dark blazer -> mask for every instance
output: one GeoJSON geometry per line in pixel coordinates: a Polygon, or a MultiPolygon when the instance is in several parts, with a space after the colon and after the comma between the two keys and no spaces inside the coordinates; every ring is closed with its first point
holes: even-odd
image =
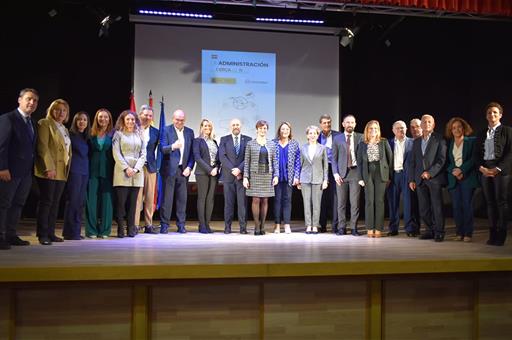
{"type": "MultiPolygon", "coordinates": [[[[462,154],[463,162],[461,166],[459,167],[462,171],[463,175],[463,179],[470,187],[475,188],[479,186],[479,182],[476,169],[473,155],[474,153],[474,147],[476,139],[475,137],[471,137],[465,136],[463,142],[463,147],[462,154]]],[[[452,171],[456,168],[455,161],[453,156],[454,140],[450,139],[447,154],[447,163],[448,185],[447,189],[453,189],[457,183],[457,179],[452,175],[452,171]]]]}
{"type": "MultiPolygon", "coordinates": [[[[403,161],[403,167],[406,178],[408,178],[408,174],[410,170],[409,158],[412,151],[413,141],[415,141],[411,138],[406,136],[405,139],[405,147],[403,161]]],[[[394,137],[388,139],[389,144],[394,156],[395,139],[394,137]]],[[[390,164],[391,171],[393,174],[394,168],[394,163],[390,164]]]]}
{"type": "Polygon", "coordinates": [[[219,150],[218,154],[222,169],[221,170],[221,181],[231,183],[235,181],[235,177],[231,173],[232,168],[237,168],[241,170],[241,175],[243,176],[244,169],[244,165],[245,149],[247,144],[251,139],[251,137],[244,135],[240,134],[240,150],[237,156],[235,152],[233,139],[231,134],[221,137],[219,145],[219,150]]]}
{"type": "MultiPolygon", "coordinates": [[[[219,167],[220,163],[219,158],[219,152],[217,152],[216,157],[214,161],[215,165],[211,167],[211,159],[209,149],[206,141],[203,137],[199,137],[194,139],[193,146],[193,150],[194,158],[196,162],[195,175],[210,175],[210,173],[215,167],[219,167]]],[[[218,143],[214,140],[214,141],[218,148],[218,143]]]]}
{"type": "Polygon", "coordinates": [[[19,111],[16,109],[0,116],[0,170],[4,170],[8,169],[12,178],[18,178],[28,176],[33,172],[37,135],[37,128],[32,120],[32,124],[34,135],[32,140],[30,136],[29,128],[22,117],[19,111]]]}
{"type": "MultiPolygon", "coordinates": [[[[390,145],[386,139],[381,139],[379,143],[378,143],[380,159],[379,164],[381,179],[385,182],[389,181],[392,177],[393,167],[392,169],[393,160],[393,156],[390,145]]],[[[360,176],[363,181],[367,182],[369,178],[368,156],[367,151],[368,145],[362,141],[359,146],[357,153],[357,162],[360,176]]]]}
{"type": "Polygon", "coordinates": [[[77,134],[70,131],[70,136],[72,151],[71,165],[70,169],[70,173],[73,173],[83,175],[89,175],[89,146],[88,141],[84,138],[82,134],[77,134]]]}
{"type": "MultiPolygon", "coordinates": [[[[161,176],[174,176],[178,168],[180,157],[180,151],[179,149],[172,151],[172,144],[178,140],[177,134],[173,124],[165,127],[161,148],[163,156],[160,171],[161,176]]],[[[188,167],[192,169],[194,165],[194,156],[192,151],[192,147],[194,138],[194,134],[193,130],[187,127],[184,127],[184,137],[185,141],[184,143],[183,168],[188,167]]]]}
{"type": "MultiPolygon", "coordinates": [[[[339,174],[341,178],[346,178],[348,171],[347,161],[348,163],[348,147],[346,141],[345,133],[339,133],[333,139],[333,145],[332,149],[333,155],[332,168],[333,174],[339,174]]],[[[353,132],[354,144],[355,149],[353,153],[357,156],[359,146],[362,139],[362,133],[353,132]]]]}
{"type": "Polygon", "coordinates": [[[425,171],[429,172],[432,178],[429,180],[433,183],[436,183],[442,185],[446,184],[446,173],[445,169],[446,161],[446,142],[440,134],[433,132],[427,145],[425,155],[422,154],[421,146],[422,138],[421,136],[413,141],[413,147],[410,159],[410,164],[411,170],[408,175],[408,182],[414,182],[419,186],[423,180],[421,178],[421,174],[425,171]]]}
{"type": "MultiPolygon", "coordinates": [[[[500,168],[504,175],[509,175],[512,171],[512,127],[502,125],[496,128],[494,142],[494,147],[496,167],[500,168]]],[[[477,136],[476,144],[474,153],[475,165],[477,169],[485,163],[484,159],[484,146],[487,135],[487,129],[483,129],[477,136]]]]}
{"type": "Polygon", "coordinates": [[[105,136],[105,140],[102,149],[100,149],[97,136],[91,137],[89,141],[89,157],[90,161],[89,166],[90,177],[96,177],[105,178],[111,181],[113,180],[114,162],[112,151],[112,133],[110,133],[105,136]]]}
{"type": "Polygon", "coordinates": [[[156,127],[150,126],[149,135],[149,142],[148,140],[146,151],[147,149],[146,156],[146,167],[149,173],[156,173],[157,171],[157,163],[155,155],[155,151],[159,143],[159,131],[156,127]]]}

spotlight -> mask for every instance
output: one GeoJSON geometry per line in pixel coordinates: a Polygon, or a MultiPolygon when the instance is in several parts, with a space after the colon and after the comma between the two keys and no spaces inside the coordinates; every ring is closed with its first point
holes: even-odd
{"type": "Polygon", "coordinates": [[[100,21],[100,27],[98,35],[100,37],[104,36],[107,37],[109,36],[109,31],[110,25],[121,20],[123,18],[120,16],[118,16],[114,19],[111,18],[109,14],[100,21]]]}
{"type": "Polygon", "coordinates": [[[340,45],[344,47],[350,46],[351,49],[356,35],[359,30],[358,26],[352,29],[347,27],[343,27],[340,32],[340,45]]]}

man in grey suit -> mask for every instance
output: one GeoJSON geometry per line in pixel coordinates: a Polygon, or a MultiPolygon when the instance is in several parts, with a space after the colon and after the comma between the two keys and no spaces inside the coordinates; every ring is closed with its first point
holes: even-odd
{"type": "Polygon", "coordinates": [[[442,186],[446,184],[446,173],[445,169],[446,157],[446,143],[441,135],[434,132],[435,122],[433,116],[426,114],[421,119],[422,137],[414,140],[413,147],[410,159],[409,186],[411,190],[416,191],[418,195],[420,215],[422,220],[425,224],[427,229],[420,237],[422,239],[433,239],[437,242],[442,242],[444,239],[444,221],[442,197],[442,186]]]}
{"type": "Polygon", "coordinates": [[[235,203],[237,204],[238,210],[238,216],[241,234],[247,234],[246,226],[247,222],[246,210],[247,200],[243,183],[244,158],[246,145],[252,139],[248,136],[241,134],[241,124],[240,120],[235,118],[231,120],[230,124],[231,134],[221,137],[219,145],[219,159],[221,163],[221,177],[220,179],[223,184],[224,200],[225,200],[224,211],[225,228],[224,233],[228,234],[231,233],[231,227],[234,215],[235,203]]]}
{"type": "Polygon", "coordinates": [[[352,230],[352,236],[361,236],[357,229],[357,222],[359,215],[360,186],[358,182],[361,178],[357,166],[358,166],[356,157],[358,146],[362,138],[362,134],[355,132],[356,120],[353,115],[348,115],[344,117],[342,124],[344,131],[335,137],[333,143],[333,163],[332,161],[333,175],[336,183],[337,199],[337,213],[339,221],[337,235],[345,235],[347,225],[346,210],[347,202],[350,201],[351,212],[349,225],[352,230]]]}

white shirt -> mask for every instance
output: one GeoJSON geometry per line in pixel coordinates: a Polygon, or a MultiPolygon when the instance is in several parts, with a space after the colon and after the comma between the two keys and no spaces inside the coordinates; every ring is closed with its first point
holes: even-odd
{"type": "MultiPolygon", "coordinates": [[[[355,146],[354,142],[355,134],[356,133],[352,132],[350,138],[350,158],[352,162],[352,164],[348,164],[349,167],[356,166],[357,166],[357,158],[355,152],[355,146]]],[[[348,134],[347,132],[343,132],[345,133],[345,139],[348,140],[348,134]]]]}
{"type": "Polygon", "coordinates": [[[179,130],[174,126],[178,139],[181,143],[181,147],[179,148],[180,152],[180,159],[179,164],[180,166],[183,165],[183,160],[185,143],[184,132],[184,128],[181,129],[181,131],[179,130]]]}
{"type": "Polygon", "coordinates": [[[311,161],[314,157],[316,153],[317,148],[317,144],[309,144],[308,147],[308,155],[311,161]]]}
{"type": "Polygon", "coordinates": [[[394,141],[394,149],[393,153],[394,161],[394,169],[395,171],[399,171],[403,170],[404,157],[405,151],[405,144],[406,138],[403,138],[401,141],[395,138],[394,141]]]}
{"type": "Polygon", "coordinates": [[[462,165],[463,161],[463,156],[462,158],[463,152],[463,141],[458,147],[454,141],[453,149],[452,153],[454,158],[455,164],[456,167],[460,167],[462,165]]]}

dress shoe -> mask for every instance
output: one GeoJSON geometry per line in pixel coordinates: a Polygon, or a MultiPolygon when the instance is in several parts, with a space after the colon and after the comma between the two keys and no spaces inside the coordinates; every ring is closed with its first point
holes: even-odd
{"type": "Polygon", "coordinates": [[[425,233],[421,234],[419,238],[422,240],[427,240],[434,239],[434,235],[431,233],[425,233]]]}
{"type": "Polygon", "coordinates": [[[206,226],[200,225],[198,228],[198,232],[204,234],[208,234],[208,232],[206,228],[206,226]]]}
{"type": "Polygon", "coordinates": [[[149,234],[158,234],[159,232],[159,230],[157,230],[157,227],[152,225],[149,225],[144,227],[144,233],[149,234]]]}
{"type": "Polygon", "coordinates": [[[120,238],[124,238],[125,236],[124,227],[120,226],[122,227],[118,227],[117,230],[117,237],[120,238]]]}
{"type": "Polygon", "coordinates": [[[207,223],[206,228],[207,233],[214,233],[214,232],[208,224],[207,223]]]}
{"type": "Polygon", "coordinates": [[[261,229],[260,231],[260,235],[265,235],[266,233],[264,229],[261,229]]]}
{"type": "Polygon", "coordinates": [[[50,239],[46,238],[39,238],[39,243],[42,245],[51,245],[52,243],[52,241],[50,239]]]}
{"type": "Polygon", "coordinates": [[[0,250],[7,250],[11,248],[11,245],[4,239],[6,238],[1,237],[0,240],[0,250]]]}
{"type": "Polygon", "coordinates": [[[178,228],[177,232],[181,234],[187,233],[186,227],[184,226],[178,226],[178,228]]]}
{"type": "Polygon", "coordinates": [[[336,235],[340,236],[345,235],[346,235],[346,229],[344,228],[340,228],[342,229],[338,229],[338,232],[337,230],[336,235]]]}
{"type": "Polygon", "coordinates": [[[354,236],[361,236],[361,232],[360,234],[357,230],[353,229],[352,228],[351,235],[354,236]]]}
{"type": "Polygon", "coordinates": [[[380,238],[382,236],[382,232],[379,230],[374,230],[374,234],[373,237],[376,238],[380,238]]]}
{"type": "Polygon", "coordinates": [[[161,223],[160,228],[160,233],[163,234],[168,234],[169,226],[168,224],[161,223]]]}
{"type": "Polygon", "coordinates": [[[415,232],[408,232],[406,233],[407,237],[417,237],[417,233],[415,232]]]}
{"type": "Polygon", "coordinates": [[[399,232],[395,230],[391,231],[390,230],[387,234],[387,236],[391,236],[390,237],[399,235],[399,232]]]}
{"type": "Polygon", "coordinates": [[[28,241],[23,240],[17,236],[12,236],[14,237],[9,238],[8,243],[12,246],[26,246],[30,245],[30,242],[28,241]]]}
{"type": "Polygon", "coordinates": [[[137,227],[135,226],[130,226],[132,227],[128,227],[128,237],[134,238],[137,234],[137,227]]]}
{"type": "Polygon", "coordinates": [[[374,237],[375,233],[373,232],[376,232],[372,229],[369,229],[367,232],[367,236],[370,238],[374,237]]]}
{"type": "Polygon", "coordinates": [[[64,236],[64,240],[80,240],[83,238],[80,236],[64,236]]]}
{"type": "Polygon", "coordinates": [[[240,234],[248,234],[247,230],[245,229],[247,228],[241,228],[240,230],[240,234]]]}
{"type": "Polygon", "coordinates": [[[327,226],[320,226],[317,231],[318,234],[318,232],[322,233],[326,233],[327,231],[327,226]]]}
{"type": "Polygon", "coordinates": [[[55,235],[53,235],[48,238],[53,242],[57,243],[64,242],[63,238],[61,238],[55,235]]]}
{"type": "Polygon", "coordinates": [[[438,234],[436,236],[435,234],[434,241],[437,242],[442,242],[444,239],[444,235],[438,234]]]}
{"type": "Polygon", "coordinates": [[[507,235],[507,229],[499,229],[497,232],[497,237],[495,243],[496,246],[503,246],[505,243],[507,235]]]}
{"type": "Polygon", "coordinates": [[[231,232],[231,227],[226,227],[224,230],[224,234],[230,234],[231,232]]]}

